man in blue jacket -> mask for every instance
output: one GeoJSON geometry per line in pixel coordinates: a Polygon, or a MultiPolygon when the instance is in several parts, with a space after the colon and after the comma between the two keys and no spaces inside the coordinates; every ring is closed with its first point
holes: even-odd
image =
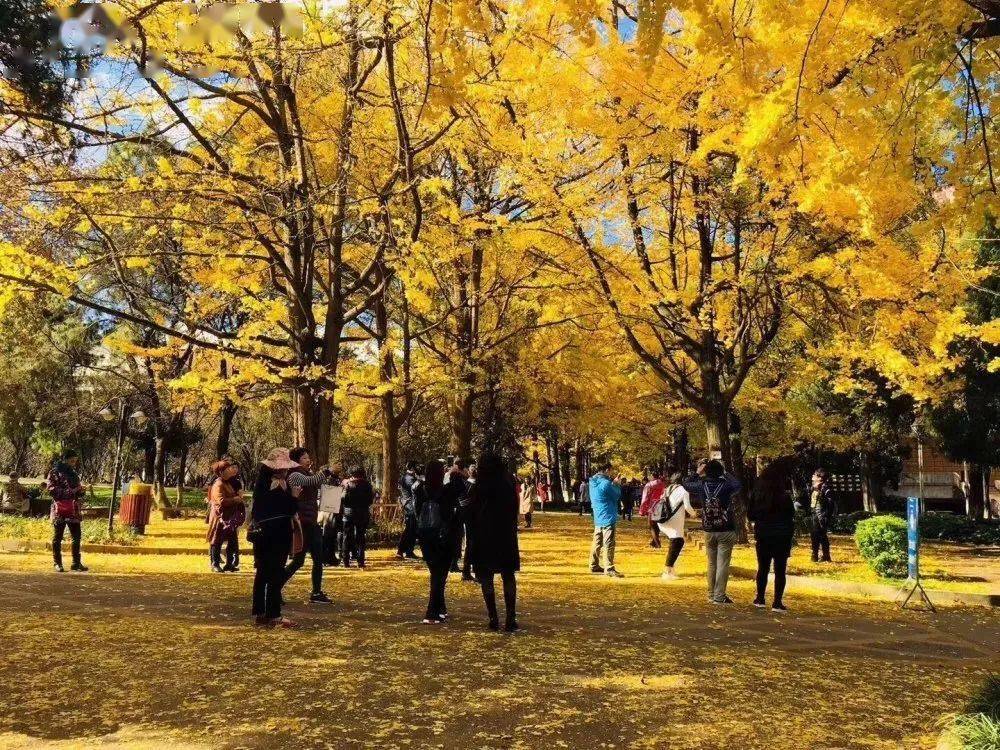
{"type": "Polygon", "coordinates": [[[604,573],[610,577],[619,578],[624,576],[614,568],[615,534],[621,489],[610,477],[611,464],[603,464],[597,474],[590,478],[588,485],[595,527],[591,550],[591,573],[604,573]],[[603,547],[605,555],[605,567],[600,566],[600,554],[603,547]]]}

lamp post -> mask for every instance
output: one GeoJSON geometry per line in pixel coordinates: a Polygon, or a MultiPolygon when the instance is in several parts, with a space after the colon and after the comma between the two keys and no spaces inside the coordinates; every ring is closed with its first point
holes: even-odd
{"type": "Polygon", "coordinates": [[[117,415],[110,407],[110,403],[97,413],[106,421],[113,421],[117,416],[118,422],[113,473],[112,494],[109,507],[108,522],[108,528],[109,536],[113,528],[115,507],[117,499],[121,468],[121,456],[128,419],[131,418],[140,428],[146,421],[148,417],[139,408],[127,418],[128,400],[124,397],[116,397],[119,407],[117,415]]]}

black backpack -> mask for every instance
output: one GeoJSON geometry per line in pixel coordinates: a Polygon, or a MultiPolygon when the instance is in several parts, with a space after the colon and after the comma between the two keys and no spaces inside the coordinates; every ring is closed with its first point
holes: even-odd
{"type": "Polygon", "coordinates": [[[710,490],[707,482],[703,482],[704,504],[702,510],[702,523],[705,531],[714,532],[731,530],[732,526],[727,505],[724,505],[720,495],[726,485],[725,481],[721,481],[714,489],[710,490]]]}
{"type": "Polygon", "coordinates": [[[417,482],[413,486],[414,497],[419,493],[423,493],[424,499],[416,519],[418,532],[428,536],[435,534],[441,534],[445,528],[445,521],[441,504],[438,497],[433,497],[421,482],[417,482]]]}
{"type": "Polygon", "coordinates": [[[679,485],[672,484],[666,488],[660,500],[652,508],[650,514],[650,520],[656,523],[665,523],[671,519],[680,509],[684,504],[683,500],[673,509],[670,508],[670,496],[679,485]]]}

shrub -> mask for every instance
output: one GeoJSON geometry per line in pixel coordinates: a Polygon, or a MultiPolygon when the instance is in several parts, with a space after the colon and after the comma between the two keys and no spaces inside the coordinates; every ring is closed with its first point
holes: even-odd
{"type": "Polygon", "coordinates": [[[857,522],[855,533],[855,542],[860,554],[879,577],[902,577],[906,576],[907,558],[907,522],[895,516],[883,515],[870,518],[857,522]]]}
{"type": "Polygon", "coordinates": [[[983,714],[964,714],[956,717],[952,720],[945,734],[945,740],[940,746],[951,748],[955,750],[995,750],[1000,747],[1000,721],[983,714]]]}
{"type": "Polygon", "coordinates": [[[943,512],[929,512],[924,514],[920,521],[921,534],[924,538],[954,541],[964,541],[971,538],[977,525],[972,519],[951,513],[943,512]]]}
{"type": "Polygon", "coordinates": [[[869,511],[857,511],[850,513],[837,515],[830,530],[834,533],[854,535],[858,522],[873,517],[875,514],[869,511]]]}
{"type": "MultiPolygon", "coordinates": [[[[32,518],[2,514],[0,518],[0,539],[28,540],[42,542],[52,540],[52,524],[48,518],[32,518]]],[[[85,520],[82,525],[82,539],[83,543],[133,545],[137,543],[137,535],[129,528],[116,524],[113,532],[109,535],[106,522],[102,520],[85,520]]]]}
{"type": "Polygon", "coordinates": [[[970,714],[983,714],[993,719],[1000,721],[1000,674],[994,674],[989,676],[983,684],[971,698],[966,710],[970,714]]]}

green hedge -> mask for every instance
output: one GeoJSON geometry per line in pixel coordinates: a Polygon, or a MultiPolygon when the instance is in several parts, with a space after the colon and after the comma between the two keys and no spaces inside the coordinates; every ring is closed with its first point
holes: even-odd
{"type": "Polygon", "coordinates": [[[862,520],[857,523],[854,536],[856,545],[860,553],[877,575],[882,577],[893,578],[905,577],[907,566],[907,521],[895,516],[881,515],[862,520]]]}

